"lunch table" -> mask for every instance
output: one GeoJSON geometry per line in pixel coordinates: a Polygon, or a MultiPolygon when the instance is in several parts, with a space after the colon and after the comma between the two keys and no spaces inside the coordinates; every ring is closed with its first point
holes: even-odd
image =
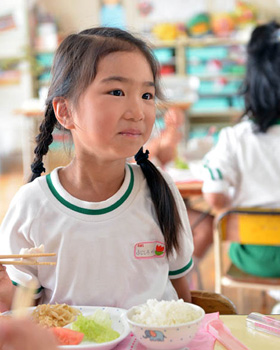
{"type": "MultiPolygon", "coordinates": [[[[280,337],[272,335],[262,332],[251,329],[246,326],[246,319],[247,315],[220,315],[219,319],[220,318],[224,323],[231,331],[233,335],[251,350],[280,350],[280,337]]],[[[226,350],[226,348],[216,341],[215,345],[214,350],[226,350]]],[[[280,320],[280,315],[270,315],[276,318],[280,320]]]]}
{"type": "MultiPolygon", "coordinates": [[[[202,196],[202,190],[203,182],[190,168],[186,169],[179,169],[175,167],[171,163],[171,165],[164,167],[163,170],[168,173],[175,183],[180,193],[184,200],[187,200],[192,197],[202,196]]],[[[203,169],[202,164],[200,167],[203,169]]],[[[191,166],[191,163],[188,165],[191,166]]],[[[198,165],[195,166],[198,167],[198,165]]]]}
{"type": "MultiPolygon", "coordinates": [[[[193,340],[186,346],[181,349],[184,350],[241,350],[241,346],[236,349],[236,344],[232,345],[228,348],[225,347],[209,333],[206,330],[209,322],[221,320],[226,327],[229,328],[233,336],[249,350],[280,350],[280,337],[272,335],[249,328],[246,325],[246,319],[247,315],[221,315],[217,312],[206,314],[198,332],[193,340]]],[[[127,338],[117,346],[114,350],[149,350],[142,345],[136,339],[132,332],[127,338]]],[[[280,315],[270,315],[278,320],[280,320],[280,315]]]]}
{"type": "Polygon", "coordinates": [[[188,199],[189,197],[196,196],[201,196],[202,194],[202,188],[203,182],[198,180],[193,180],[195,181],[183,182],[176,182],[176,185],[183,199],[188,199]]]}

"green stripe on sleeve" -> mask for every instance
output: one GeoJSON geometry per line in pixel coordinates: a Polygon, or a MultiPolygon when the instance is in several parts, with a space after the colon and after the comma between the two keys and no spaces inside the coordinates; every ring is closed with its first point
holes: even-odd
{"type": "Polygon", "coordinates": [[[169,271],[169,276],[173,276],[178,275],[188,270],[193,264],[193,260],[191,259],[189,263],[187,265],[180,269],[179,270],[169,271]]]}
{"type": "Polygon", "coordinates": [[[209,172],[211,176],[211,179],[214,180],[215,180],[212,170],[210,169],[208,165],[204,165],[204,166],[209,172]]]}
{"type": "Polygon", "coordinates": [[[221,173],[220,169],[216,168],[218,169],[216,169],[219,176],[219,179],[222,180],[223,179],[222,172],[221,173]]]}
{"type": "MultiPolygon", "coordinates": [[[[35,293],[35,294],[39,294],[44,288],[42,286],[36,290],[35,293]]],[[[12,284],[15,286],[21,286],[19,284],[14,281],[12,281],[12,284]]]]}
{"type": "Polygon", "coordinates": [[[205,168],[209,171],[211,178],[211,180],[215,181],[216,180],[222,180],[223,178],[221,170],[218,168],[212,169],[207,165],[205,163],[204,168],[205,168]],[[215,172],[215,176],[214,174],[215,172]]]}

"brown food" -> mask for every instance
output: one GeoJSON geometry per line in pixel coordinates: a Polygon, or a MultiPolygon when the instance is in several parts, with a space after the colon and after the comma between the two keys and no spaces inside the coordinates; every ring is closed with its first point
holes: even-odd
{"type": "Polygon", "coordinates": [[[33,320],[41,325],[48,327],[63,327],[68,324],[74,321],[77,315],[81,313],[79,310],[66,304],[41,304],[35,308],[31,315],[33,320]]]}

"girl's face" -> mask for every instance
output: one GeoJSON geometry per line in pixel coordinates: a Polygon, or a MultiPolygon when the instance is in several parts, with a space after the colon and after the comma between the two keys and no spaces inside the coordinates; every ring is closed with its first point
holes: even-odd
{"type": "Polygon", "coordinates": [[[78,103],[78,106],[74,106],[71,115],[73,122],[72,134],[75,146],[76,154],[84,155],[102,160],[112,160],[123,159],[133,156],[146,142],[150,136],[155,119],[155,89],[153,75],[149,64],[145,57],[138,50],[130,52],[120,52],[112,53],[100,60],[97,69],[97,74],[94,80],[81,96],[78,103]]]}

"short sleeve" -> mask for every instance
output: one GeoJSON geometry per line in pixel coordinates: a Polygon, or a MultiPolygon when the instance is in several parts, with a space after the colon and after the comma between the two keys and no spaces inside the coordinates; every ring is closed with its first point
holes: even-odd
{"type": "MultiPolygon", "coordinates": [[[[21,248],[30,248],[34,247],[34,244],[28,236],[30,228],[31,222],[29,218],[27,206],[28,207],[27,199],[20,190],[15,196],[12,201],[0,228],[0,254],[19,254],[21,248]]],[[[41,294],[41,289],[37,276],[38,275],[37,266],[7,265],[6,268],[9,276],[14,285],[24,285],[31,280],[33,280],[37,286],[37,291],[36,298],[39,298],[41,294]]]]}
{"type": "Polygon", "coordinates": [[[203,172],[203,186],[202,191],[205,193],[222,193],[227,194],[231,186],[235,187],[238,181],[238,165],[236,159],[236,153],[237,141],[234,133],[232,128],[228,127],[221,130],[218,141],[217,145],[204,157],[203,164],[204,169],[203,172]]]}
{"type": "Polygon", "coordinates": [[[179,278],[187,274],[191,270],[193,266],[193,262],[192,257],[194,247],[193,246],[193,238],[189,222],[186,206],[179,191],[176,186],[171,177],[168,174],[164,173],[163,174],[171,190],[174,197],[181,220],[182,225],[181,230],[179,236],[179,250],[173,252],[169,258],[169,278],[174,279],[179,278]]]}

